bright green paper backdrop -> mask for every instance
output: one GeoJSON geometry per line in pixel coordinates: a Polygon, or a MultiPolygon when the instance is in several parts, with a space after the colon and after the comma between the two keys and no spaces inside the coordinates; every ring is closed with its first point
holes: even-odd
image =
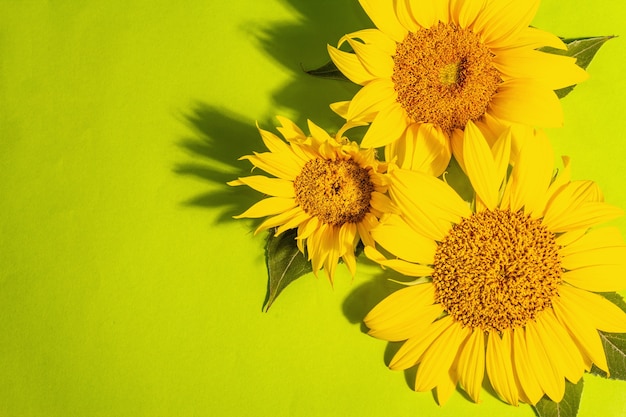
{"type": "MultiPolygon", "coordinates": [[[[484,390],[482,404],[476,406],[457,391],[444,408],[437,406],[430,393],[412,393],[403,374],[385,368],[386,343],[363,334],[358,323],[370,307],[391,287],[378,267],[363,263],[353,283],[342,265],[333,289],[324,277],[307,276],[289,286],[267,314],[260,312],[267,285],[262,236],[252,237],[253,222],[230,220],[260,196],[252,191],[225,187],[224,182],[249,171],[248,164],[235,159],[263,147],[253,122],[273,130],[275,113],[292,117],[302,125],[308,117],[333,131],[342,122],[328,109],[329,102],[349,99],[356,88],[350,84],[311,78],[300,72],[327,62],[326,46],[347,32],[371,26],[356,0],[172,1],[71,0],[66,1],[0,0],[0,416],[448,416],[469,415],[534,416],[529,406],[509,407],[484,390]]],[[[589,68],[591,78],[564,100],[565,128],[548,131],[558,153],[572,156],[574,178],[597,180],[609,201],[626,209],[624,182],[626,85],[624,81],[626,42],[622,36],[605,45],[589,68]]],[[[545,0],[533,25],[567,37],[616,34],[626,36],[626,7],[622,1],[545,0]]],[[[626,415],[626,383],[586,376],[580,417],[626,415]]],[[[615,221],[626,233],[626,220],[615,221]]]]}

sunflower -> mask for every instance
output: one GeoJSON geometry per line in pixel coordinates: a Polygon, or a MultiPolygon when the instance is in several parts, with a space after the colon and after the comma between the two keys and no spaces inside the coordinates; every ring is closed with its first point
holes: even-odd
{"type": "Polygon", "coordinates": [[[270,228],[276,228],[275,234],[279,235],[289,229],[297,228],[297,246],[302,253],[307,253],[315,274],[323,267],[332,282],[338,258],[342,258],[353,276],[356,269],[355,248],[360,241],[369,245],[373,245],[369,230],[376,225],[381,214],[394,211],[386,192],[383,174],[387,166],[377,161],[374,149],[363,150],[356,144],[341,135],[353,125],[345,125],[334,138],[309,120],[310,136],[305,135],[299,127],[286,118],[277,117],[281,124],[278,128],[287,143],[272,133],[258,128],[262,138],[269,151],[241,157],[276,178],[272,178],[261,175],[243,177],[227,183],[232,186],[246,185],[268,196],[234,218],[268,218],[259,225],[254,234],[270,228]]]}
{"type": "Polygon", "coordinates": [[[497,394],[506,402],[517,405],[519,401],[535,404],[544,394],[557,403],[563,398],[566,380],[576,383],[593,364],[605,371],[609,371],[598,331],[626,333],[626,313],[597,293],[626,289],[626,246],[618,230],[610,227],[595,229],[590,227],[622,215],[622,210],[605,203],[595,182],[570,180],[570,161],[564,157],[564,169],[555,177],[553,151],[545,134],[538,132],[524,142],[513,167],[509,168],[510,132],[506,132],[490,147],[471,120],[463,133],[464,166],[475,193],[472,203],[464,202],[446,182],[422,173],[389,168],[389,194],[399,213],[387,215],[371,233],[380,247],[365,247],[368,258],[417,279],[380,302],[364,319],[371,335],[388,341],[405,341],[388,365],[394,370],[404,370],[417,365],[415,391],[436,390],[438,402],[443,405],[459,383],[474,401],[478,401],[485,373],[497,394]]]}
{"type": "Polygon", "coordinates": [[[441,158],[450,157],[448,140],[456,129],[463,130],[469,121],[478,122],[487,114],[506,124],[516,123],[539,127],[557,127],[563,124],[562,109],[554,90],[578,83],[587,78],[587,73],[575,64],[575,59],[542,52],[536,49],[546,46],[562,49],[567,48],[557,36],[529,26],[538,8],[540,0],[518,1],[490,0],[360,0],[361,5],[378,29],[364,29],[341,37],[337,48],[328,45],[330,57],[342,73],[353,82],[363,86],[349,102],[333,103],[333,110],[349,121],[372,122],[362,142],[362,147],[378,147],[390,144],[405,136],[412,140],[419,136],[438,136],[431,143],[443,143],[449,149],[442,151],[441,158]],[[353,51],[347,52],[339,49],[346,42],[353,51]]]}

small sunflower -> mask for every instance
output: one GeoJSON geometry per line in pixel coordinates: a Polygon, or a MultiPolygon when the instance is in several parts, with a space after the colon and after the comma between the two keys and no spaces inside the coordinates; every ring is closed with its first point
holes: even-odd
{"type": "Polygon", "coordinates": [[[594,182],[570,180],[569,160],[564,158],[564,168],[558,177],[554,175],[553,151],[545,134],[538,132],[524,142],[511,170],[509,164],[511,136],[507,131],[490,147],[477,127],[470,120],[465,130],[463,148],[465,170],[475,191],[475,198],[471,204],[464,201],[445,182],[419,172],[390,168],[389,195],[400,214],[387,215],[372,232],[372,237],[383,248],[365,247],[367,257],[404,274],[420,278],[380,302],[364,319],[371,335],[388,341],[406,341],[390,362],[390,369],[403,370],[417,365],[415,391],[436,390],[439,403],[445,403],[458,383],[474,401],[478,401],[485,373],[494,389],[502,399],[512,405],[520,401],[535,404],[544,394],[557,403],[563,398],[566,380],[576,383],[593,364],[608,373],[607,361],[598,331],[626,333],[626,313],[597,293],[626,289],[626,246],[618,230],[610,227],[595,229],[591,227],[621,215],[623,211],[606,203],[594,182]]]}
{"type": "MultiPolygon", "coordinates": [[[[565,49],[564,43],[556,36],[529,26],[539,6],[539,0],[519,1],[491,0],[360,0],[361,5],[378,29],[367,29],[348,34],[341,38],[337,48],[328,46],[331,59],[347,78],[364,87],[348,102],[341,102],[330,105],[336,112],[349,121],[369,122],[371,126],[362,142],[362,147],[378,147],[390,144],[403,137],[436,135],[440,138],[431,142],[446,143],[456,129],[463,130],[469,121],[478,122],[487,114],[507,124],[513,123],[541,127],[555,127],[563,124],[562,109],[554,90],[578,83],[587,78],[587,73],[575,64],[574,58],[545,53],[536,49],[544,46],[565,49]],[[338,50],[345,42],[354,52],[338,50]]],[[[450,155],[449,143],[440,158],[450,155]]]]}
{"type": "Polygon", "coordinates": [[[281,125],[278,129],[287,143],[272,133],[258,128],[262,138],[270,152],[258,153],[241,157],[276,178],[259,175],[244,177],[227,183],[232,186],[246,185],[268,196],[234,218],[268,218],[259,225],[255,233],[275,227],[277,236],[289,229],[297,228],[297,244],[300,251],[307,253],[315,274],[323,267],[331,280],[340,257],[354,276],[356,268],[355,249],[360,240],[367,245],[374,245],[370,232],[382,214],[394,210],[386,194],[383,174],[387,166],[377,161],[374,149],[363,150],[356,144],[341,135],[352,125],[346,125],[333,137],[309,120],[308,125],[311,135],[305,135],[301,129],[288,119],[278,116],[281,125]]]}

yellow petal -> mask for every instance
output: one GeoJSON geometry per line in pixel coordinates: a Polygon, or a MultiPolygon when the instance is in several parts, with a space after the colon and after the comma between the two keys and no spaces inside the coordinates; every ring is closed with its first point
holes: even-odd
{"type": "Polygon", "coordinates": [[[480,394],[484,376],[485,364],[485,355],[484,332],[480,329],[474,329],[460,352],[458,363],[458,368],[459,380],[464,389],[474,402],[479,402],[480,394]]]}
{"type": "Polygon", "coordinates": [[[392,57],[380,49],[373,45],[367,45],[357,41],[348,39],[348,42],[352,48],[365,69],[377,78],[390,78],[393,73],[394,63],[392,57]]]}
{"type": "Polygon", "coordinates": [[[558,369],[551,361],[546,351],[544,343],[550,343],[550,340],[542,340],[541,335],[537,327],[536,323],[531,321],[526,324],[526,337],[529,361],[536,374],[539,384],[547,395],[555,402],[560,402],[563,397],[565,388],[565,380],[563,375],[559,373],[558,369]]]}
{"type": "Polygon", "coordinates": [[[471,120],[466,125],[463,144],[464,164],[466,172],[477,195],[489,210],[493,210],[498,205],[498,192],[502,179],[497,177],[497,169],[490,149],[481,132],[471,120]]]}
{"type": "Polygon", "coordinates": [[[569,165],[566,165],[564,172],[558,176],[548,190],[549,197],[547,199],[546,207],[544,211],[544,224],[550,224],[564,216],[567,212],[577,208],[586,202],[594,201],[599,203],[601,200],[594,199],[594,189],[598,186],[592,181],[574,181],[570,182],[568,178],[570,172],[569,165]]]}
{"type": "Polygon", "coordinates": [[[485,0],[468,1],[466,0],[457,0],[455,1],[451,1],[451,14],[452,20],[462,28],[467,28],[473,25],[478,16],[482,13],[486,3],[485,0]]]}
{"type": "Polygon", "coordinates": [[[449,141],[447,135],[438,128],[429,123],[410,124],[405,133],[404,138],[389,144],[385,147],[385,160],[390,161],[396,159],[396,164],[401,168],[423,172],[436,177],[441,175],[447,167],[451,157],[451,150],[449,141]]]}
{"type": "Polygon", "coordinates": [[[536,404],[543,396],[544,392],[540,385],[530,362],[525,334],[525,330],[522,328],[513,329],[513,357],[516,373],[522,389],[531,404],[536,404]]]}
{"type": "Polygon", "coordinates": [[[588,312],[592,312],[590,318],[596,328],[605,332],[618,333],[626,333],[626,313],[614,304],[602,296],[572,287],[563,286],[558,290],[562,294],[563,302],[566,307],[573,308],[583,309],[588,312]]]}
{"type": "MultiPolygon", "coordinates": [[[[370,122],[366,122],[359,120],[350,120],[352,121],[348,121],[336,132],[335,137],[337,142],[342,142],[343,139],[348,140],[348,139],[344,137],[345,132],[355,127],[364,126],[365,126],[370,122]]],[[[358,145],[357,148],[358,150],[358,145]]]]}
{"type": "Polygon", "coordinates": [[[274,234],[279,235],[286,230],[297,227],[300,223],[300,222],[305,220],[309,217],[308,214],[304,213],[300,207],[297,206],[289,210],[274,216],[270,217],[258,226],[254,233],[255,235],[264,230],[274,227],[279,226],[283,226],[274,234]],[[293,224],[293,226],[284,228],[285,223],[293,224]],[[298,220],[294,225],[294,219],[298,220]]]}
{"type": "Polygon", "coordinates": [[[347,119],[348,110],[349,110],[350,101],[340,101],[342,102],[331,103],[329,106],[333,112],[334,112],[340,116],[345,119],[347,119]]]}
{"type": "Polygon", "coordinates": [[[346,223],[341,226],[339,231],[340,251],[340,256],[346,253],[353,253],[356,245],[360,239],[357,235],[357,227],[355,223],[346,223]]]}
{"type": "Polygon", "coordinates": [[[399,208],[408,224],[421,234],[437,241],[441,241],[451,228],[451,223],[458,223],[462,217],[468,217],[472,214],[467,203],[463,201],[449,185],[434,177],[419,172],[396,169],[392,173],[392,181],[389,187],[389,192],[394,202],[399,208]]]}
{"type": "Polygon", "coordinates": [[[285,117],[280,116],[276,116],[280,123],[281,123],[281,127],[277,127],[277,129],[283,136],[287,141],[290,141],[298,139],[305,139],[306,137],[305,133],[293,122],[285,117]]]}
{"type": "Polygon", "coordinates": [[[311,217],[308,222],[299,226],[298,229],[297,239],[300,240],[305,239],[311,236],[314,231],[319,227],[320,223],[317,217],[311,217]]]}
{"type": "Polygon", "coordinates": [[[568,270],[573,270],[593,266],[622,264],[626,272],[626,245],[621,245],[623,246],[597,248],[589,249],[588,250],[564,256],[561,262],[561,266],[568,270]]]}
{"type": "Polygon", "coordinates": [[[368,334],[377,338],[390,341],[399,341],[406,340],[422,333],[442,312],[441,306],[434,304],[434,289],[432,284],[420,284],[401,289],[388,296],[371,310],[364,319],[365,325],[370,329],[368,334]]]}
{"type": "Polygon", "coordinates": [[[436,321],[428,326],[424,331],[408,339],[396,353],[389,364],[390,369],[395,370],[402,370],[407,369],[417,364],[420,360],[423,354],[442,333],[455,323],[450,316],[446,316],[441,319],[436,321]]]}
{"type": "Polygon", "coordinates": [[[307,120],[307,124],[310,132],[312,136],[320,142],[325,143],[333,140],[329,134],[323,129],[310,120],[307,120]]]}
{"type": "Polygon", "coordinates": [[[568,299],[567,293],[561,290],[560,291],[562,295],[552,300],[554,311],[560,323],[568,329],[573,339],[588,359],[601,369],[608,373],[608,367],[603,346],[598,333],[588,313],[588,310],[577,304],[575,300],[568,299]]]}
{"type": "Polygon", "coordinates": [[[563,255],[563,249],[569,245],[576,241],[586,234],[588,229],[586,228],[584,229],[572,230],[561,234],[556,237],[555,241],[557,245],[561,247],[560,252],[563,255]]]}
{"type": "Polygon", "coordinates": [[[294,198],[275,197],[271,197],[261,200],[256,203],[243,213],[233,217],[237,219],[242,218],[258,218],[285,212],[297,205],[294,198]]]}
{"type": "Polygon", "coordinates": [[[519,211],[523,206],[526,213],[543,213],[543,208],[540,204],[545,201],[545,196],[553,176],[554,166],[554,155],[552,147],[546,135],[542,132],[537,132],[536,136],[530,138],[523,144],[511,175],[511,194],[510,207],[512,211],[519,211]]]}
{"type": "Polygon", "coordinates": [[[623,215],[623,210],[617,207],[601,202],[586,202],[563,213],[561,217],[557,218],[551,217],[548,218],[549,211],[544,218],[543,222],[551,231],[556,233],[585,228],[597,225],[616,218],[623,215]]]}
{"type": "Polygon", "coordinates": [[[365,246],[375,246],[375,243],[373,239],[370,234],[372,229],[378,225],[378,219],[371,213],[367,213],[363,219],[356,225],[358,233],[365,246]]]}
{"type": "Polygon", "coordinates": [[[496,170],[496,178],[501,178],[500,183],[506,178],[506,174],[510,164],[511,147],[512,139],[511,130],[507,128],[499,137],[494,144],[491,150],[492,152],[496,170]]]}
{"type": "Polygon", "coordinates": [[[395,0],[395,12],[398,20],[404,28],[406,28],[408,32],[416,32],[419,28],[419,26],[413,17],[410,8],[410,0],[395,0]]]}
{"type": "Polygon", "coordinates": [[[308,252],[308,257],[312,264],[313,271],[319,271],[329,255],[329,250],[328,237],[332,236],[333,226],[323,223],[317,228],[307,240],[308,252]]]}
{"type": "Polygon", "coordinates": [[[291,149],[295,155],[296,155],[304,162],[303,165],[312,159],[316,159],[320,157],[317,147],[311,144],[312,141],[308,138],[307,140],[295,139],[291,144],[291,149]]]}
{"type": "Polygon", "coordinates": [[[373,209],[381,213],[395,213],[399,210],[395,206],[387,196],[379,192],[375,191],[371,193],[371,197],[370,204],[373,209]]]}
{"type": "Polygon", "coordinates": [[[393,0],[359,0],[359,2],[376,27],[389,36],[397,42],[401,42],[405,37],[408,31],[401,24],[395,14],[393,0]]]}
{"type": "MultiPolygon", "coordinates": [[[[447,372],[441,379],[439,383],[436,388],[437,403],[441,406],[444,406],[456,389],[457,381],[455,374],[451,372],[447,372]]],[[[450,368],[454,369],[454,363],[450,368]]]]}
{"type": "Polygon", "coordinates": [[[526,1],[490,1],[484,9],[482,13],[477,16],[473,30],[480,35],[484,43],[490,48],[496,48],[505,46],[510,42],[520,35],[524,28],[528,27],[534,17],[539,6],[540,0],[530,0],[526,1]]]}
{"type": "MultiPolygon", "coordinates": [[[[511,125],[498,120],[488,113],[485,113],[482,118],[475,122],[476,125],[483,134],[489,145],[492,149],[496,142],[506,130],[510,129],[512,135],[522,125],[511,125]]],[[[528,129],[532,132],[532,128],[525,127],[528,129]]]]}
{"type": "MultiPolygon", "coordinates": [[[[587,251],[603,248],[623,247],[626,245],[622,237],[619,229],[615,227],[605,227],[603,228],[591,230],[577,239],[569,243],[564,247],[560,248],[559,253],[565,258],[569,256],[583,254],[587,251]]],[[[556,241],[560,245],[564,246],[560,241],[556,241]]]]}
{"type": "Polygon", "coordinates": [[[497,52],[493,62],[495,67],[500,71],[504,80],[514,78],[529,78],[540,82],[554,90],[577,84],[586,80],[589,76],[587,72],[576,64],[576,59],[572,58],[538,51],[527,48],[519,48],[515,49],[509,49],[497,52]]]}
{"type": "Polygon", "coordinates": [[[544,207],[542,216],[544,216],[547,211],[549,205],[551,205],[556,195],[558,195],[566,188],[570,182],[571,178],[571,171],[570,158],[566,156],[562,156],[563,165],[563,169],[558,172],[549,187],[544,200],[540,203],[542,207],[544,207]]]}
{"type": "MultiPolygon", "coordinates": [[[[442,8],[439,4],[443,2],[439,0],[427,0],[417,3],[411,0],[407,0],[407,9],[415,22],[423,28],[429,29],[440,20],[439,15],[442,8]]],[[[446,11],[445,16],[447,21],[448,14],[446,11]]]]}
{"type": "Polygon", "coordinates": [[[463,341],[469,336],[471,329],[462,326],[458,323],[454,323],[440,334],[425,351],[420,361],[416,376],[415,391],[425,391],[433,389],[441,384],[445,385],[449,377],[450,369],[463,341]]]}
{"type": "Polygon", "coordinates": [[[398,103],[394,102],[381,110],[376,116],[362,140],[361,145],[364,148],[375,148],[384,146],[400,138],[404,132],[409,123],[406,113],[398,103]]]}
{"type": "Polygon", "coordinates": [[[394,40],[384,33],[377,29],[365,29],[350,33],[341,38],[338,47],[350,39],[359,39],[364,43],[376,47],[390,56],[395,54],[397,44],[394,40]]]}
{"type": "Polygon", "coordinates": [[[293,209],[294,211],[290,219],[286,221],[276,229],[276,236],[281,234],[288,230],[299,227],[302,224],[307,221],[311,218],[309,214],[301,210],[301,208],[297,207],[298,210],[293,209]]]}
{"type": "Polygon", "coordinates": [[[354,53],[345,52],[329,45],[327,47],[330,58],[341,72],[349,79],[356,84],[363,85],[375,78],[375,77],[364,68],[361,62],[354,53]]]}
{"type": "Polygon", "coordinates": [[[563,280],[574,286],[588,291],[599,292],[608,292],[626,289],[626,266],[623,259],[620,264],[602,265],[596,265],[564,272],[563,276],[563,280]]]}
{"type": "Polygon", "coordinates": [[[506,45],[502,45],[501,48],[505,49],[525,47],[531,49],[537,49],[546,46],[552,47],[558,49],[566,50],[567,47],[560,38],[549,32],[532,27],[525,27],[515,39],[510,39],[506,45]]]}
{"type": "Polygon", "coordinates": [[[402,274],[413,277],[424,277],[432,275],[433,269],[430,267],[408,262],[398,259],[387,259],[379,252],[371,246],[366,246],[364,250],[365,255],[370,259],[378,263],[382,266],[389,267],[402,274]]]}
{"type": "Polygon", "coordinates": [[[259,132],[264,143],[270,152],[279,153],[289,153],[289,146],[282,140],[274,134],[268,131],[264,130],[260,128],[257,121],[257,128],[259,132]]]}
{"type": "Polygon", "coordinates": [[[266,153],[257,153],[254,155],[247,155],[240,158],[241,160],[247,159],[255,166],[270,174],[283,179],[293,181],[297,175],[299,175],[302,167],[292,161],[283,154],[276,154],[268,152],[266,153]]]}
{"type": "Polygon", "coordinates": [[[494,116],[505,121],[541,127],[559,127],[563,125],[563,114],[561,104],[555,93],[544,85],[532,80],[512,79],[502,83],[495,95],[491,99],[489,112],[494,116]]]}
{"type": "Polygon", "coordinates": [[[415,263],[430,264],[434,264],[434,256],[437,246],[436,242],[417,233],[398,215],[390,215],[377,227],[371,233],[376,242],[377,242],[388,251],[394,255],[407,261],[415,263]]]}
{"type": "Polygon", "coordinates": [[[389,107],[389,105],[395,101],[396,93],[394,89],[393,84],[389,79],[375,79],[367,84],[356,93],[350,102],[346,116],[346,120],[358,120],[373,117],[384,108],[389,107]]]}
{"type": "Polygon", "coordinates": [[[558,321],[552,310],[548,309],[539,314],[536,321],[537,325],[537,331],[546,351],[547,355],[558,370],[559,374],[565,376],[570,382],[575,383],[579,381],[583,374],[585,366],[581,353],[569,335],[567,331],[558,321]]]}
{"type": "MultiPolygon", "coordinates": [[[[435,303],[418,310],[415,306],[412,310],[401,311],[401,306],[397,306],[394,317],[389,319],[384,325],[380,325],[375,329],[371,329],[367,334],[378,339],[386,340],[392,342],[398,342],[422,333],[427,326],[441,314],[441,307],[435,303]]],[[[406,288],[423,287],[424,283],[406,288]]]]}
{"type": "Polygon", "coordinates": [[[503,400],[513,405],[518,405],[518,395],[517,386],[513,370],[512,355],[512,343],[510,330],[506,330],[502,332],[502,338],[495,332],[490,332],[488,336],[486,355],[486,368],[489,379],[493,388],[503,400]]]}
{"type": "MultiPolygon", "coordinates": [[[[436,241],[442,241],[452,226],[451,222],[443,220],[423,210],[423,207],[413,205],[405,201],[401,203],[404,219],[415,231],[427,237],[436,241]]],[[[393,192],[392,190],[391,194],[398,202],[405,198],[401,193],[393,192]]]]}
{"type": "MultiPolygon", "coordinates": [[[[431,3],[434,11],[435,23],[439,21],[447,25],[450,21],[450,4],[449,0],[426,0],[422,3],[431,3]]],[[[419,11],[415,12],[415,1],[411,2],[414,6],[412,10],[414,17],[416,13],[420,13],[419,11]]],[[[420,9],[422,2],[418,2],[421,4],[416,8],[420,9]]]]}
{"type": "MultiPolygon", "coordinates": [[[[327,229],[328,225],[324,223],[318,222],[318,226],[314,229],[310,231],[310,235],[306,238],[307,240],[307,256],[309,261],[317,257],[323,252],[320,247],[322,243],[320,236],[320,231],[324,231],[327,229]]],[[[320,265],[312,265],[314,271],[320,270],[320,265]]],[[[297,239],[302,239],[304,238],[298,235],[297,239]]]]}
{"type": "Polygon", "coordinates": [[[464,134],[462,130],[456,129],[453,133],[450,138],[450,143],[453,156],[463,172],[466,172],[466,168],[464,163],[464,159],[463,144],[464,134]]]}
{"type": "Polygon", "coordinates": [[[323,236],[323,249],[327,254],[323,264],[324,264],[324,269],[332,284],[335,271],[339,258],[339,248],[340,244],[339,239],[339,227],[335,226],[329,226],[327,232],[323,236]]]}
{"type": "MultiPolygon", "coordinates": [[[[290,198],[294,198],[294,190],[292,181],[276,178],[270,178],[259,175],[257,176],[239,177],[237,185],[241,185],[245,184],[259,192],[272,196],[290,198]]],[[[232,185],[235,185],[234,181],[232,185]]]]}

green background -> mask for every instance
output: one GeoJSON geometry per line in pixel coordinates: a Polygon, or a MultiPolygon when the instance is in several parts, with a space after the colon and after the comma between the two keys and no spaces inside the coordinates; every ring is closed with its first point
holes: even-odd
{"type": "MultiPolygon", "coordinates": [[[[260,197],[254,191],[228,188],[224,182],[249,172],[249,165],[237,157],[264,149],[253,123],[273,129],[275,113],[291,117],[302,125],[308,117],[334,131],[342,121],[328,109],[329,102],[350,98],[356,88],[350,84],[307,77],[300,69],[319,66],[328,60],[325,47],[347,32],[371,26],[356,0],[172,1],[74,0],[70,1],[0,0],[0,416],[444,416],[467,415],[534,416],[529,406],[506,406],[485,389],[479,406],[457,391],[443,408],[436,405],[431,393],[412,392],[403,373],[388,371],[384,360],[397,348],[363,334],[359,321],[384,293],[393,289],[378,267],[363,262],[354,281],[341,265],[333,289],[324,275],[303,277],[287,288],[267,314],[261,311],[266,289],[263,236],[252,236],[253,222],[230,219],[260,197]]],[[[626,209],[624,186],[626,82],[626,38],[616,38],[605,45],[589,68],[591,78],[563,100],[566,127],[549,131],[558,153],[572,156],[574,178],[598,180],[608,201],[626,209]]],[[[533,25],[566,37],[626,34],[626,8],[621,1],[544,0],[533,25]]],[[[626,384],[587,375],[580,416],[626,416],[626,384]]],[[[614,222],[626,232],[626,220],[614,222]]]]}

